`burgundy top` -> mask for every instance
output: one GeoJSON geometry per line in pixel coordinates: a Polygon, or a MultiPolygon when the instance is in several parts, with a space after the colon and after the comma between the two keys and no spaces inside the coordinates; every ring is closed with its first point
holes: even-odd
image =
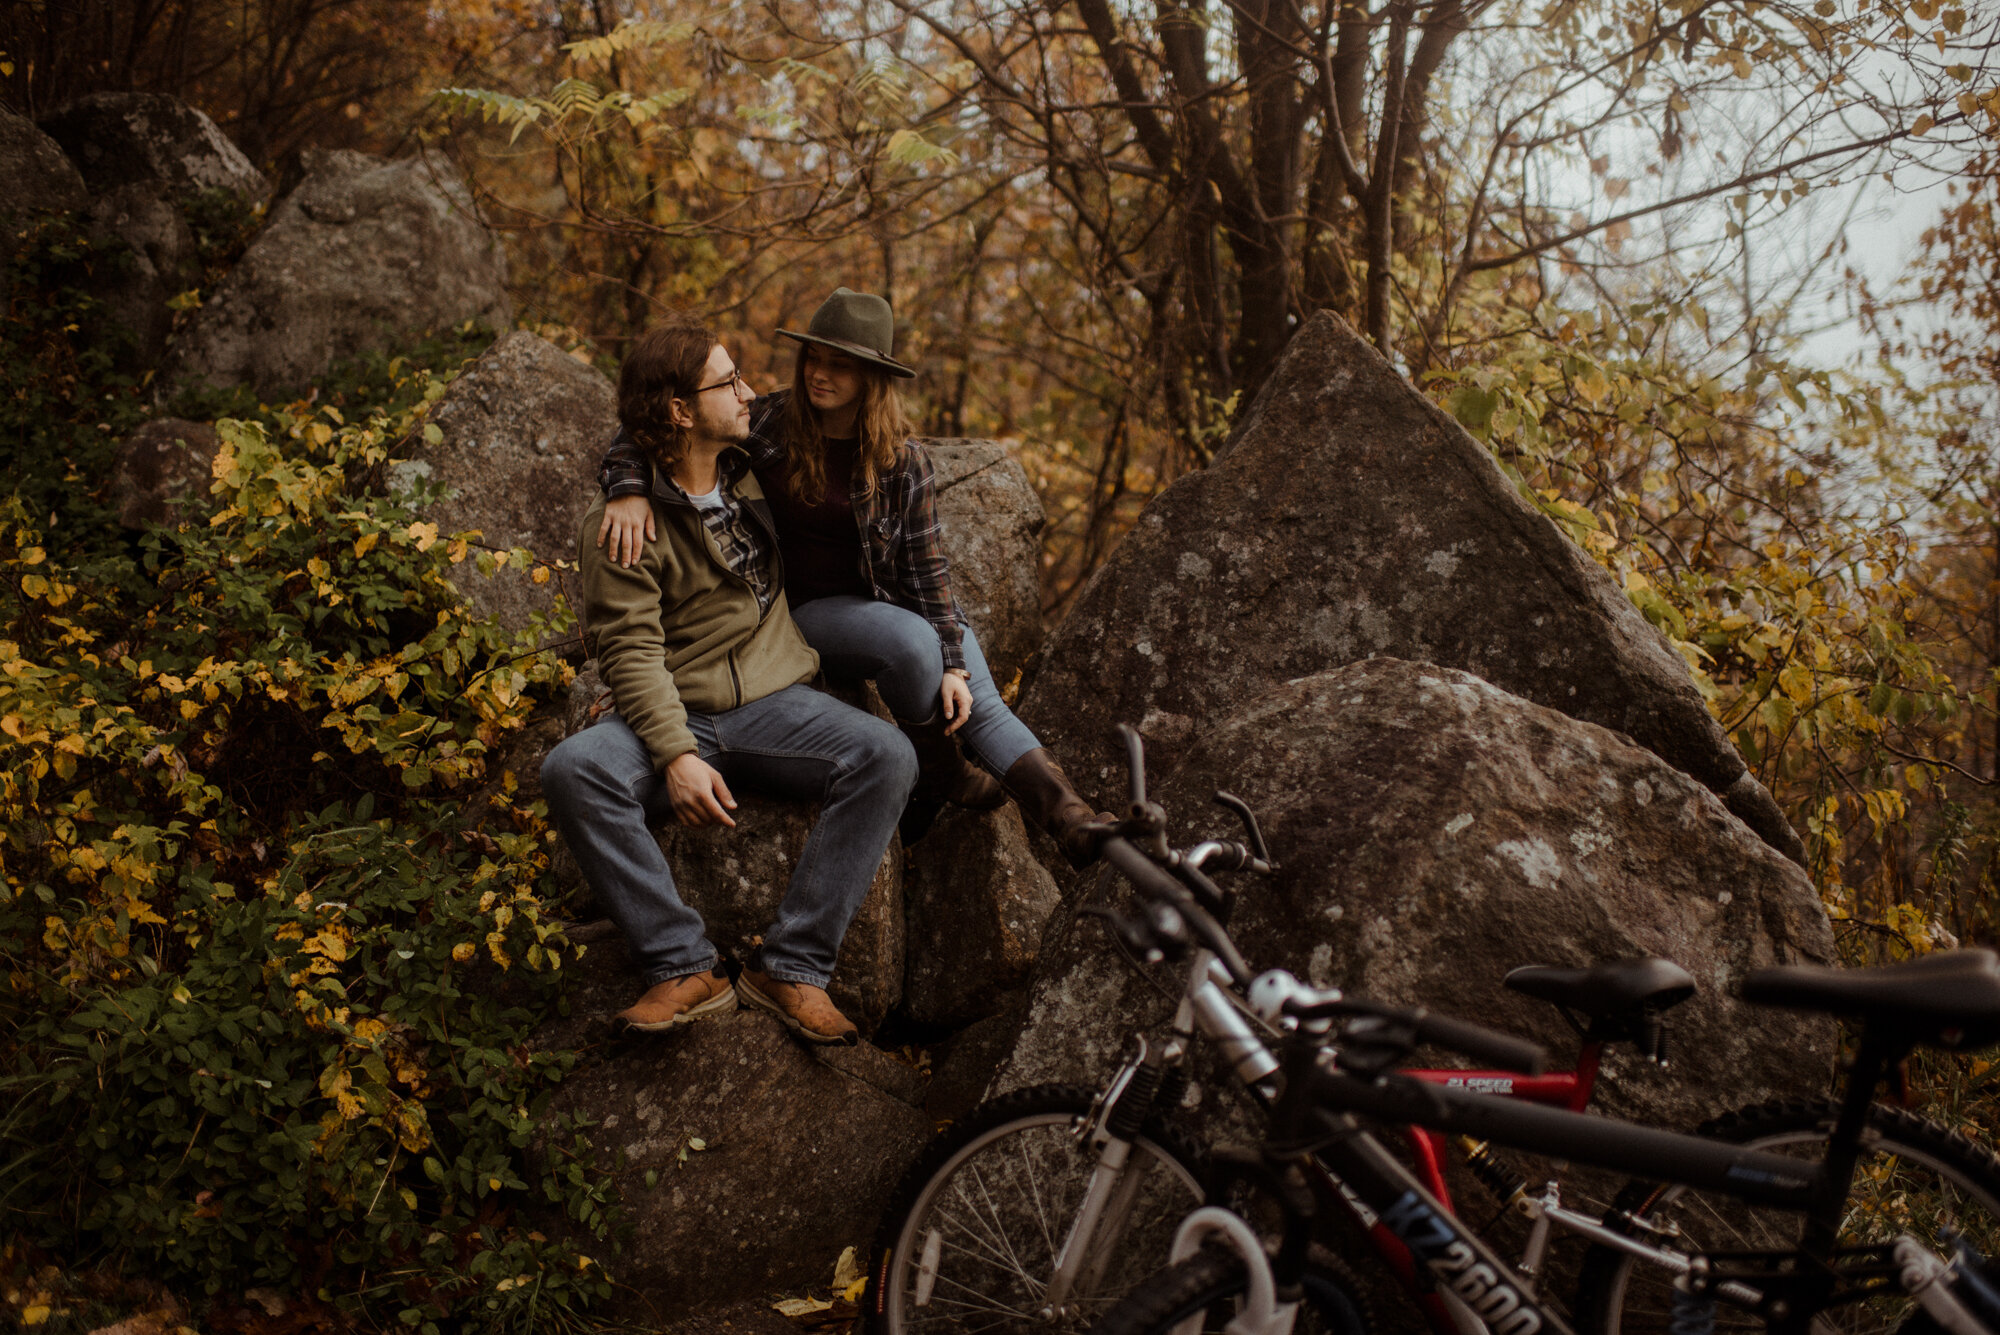
{"type": "Polygon", "coordinates": [[[861,545],[851,495],[858,440],[825,438],[824,447],[825,492],[816,504],[804,504],[793,497],[781,477],[765,488],[779,538],[788,604],[794,608],[818,598],[837,595],[871,596],[863,570],[861,545]]]}

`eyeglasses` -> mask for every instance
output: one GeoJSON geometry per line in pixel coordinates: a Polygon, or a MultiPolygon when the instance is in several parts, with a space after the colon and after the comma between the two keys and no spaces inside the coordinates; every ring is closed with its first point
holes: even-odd
{"type": "Polygon", "coordinates": [[[695,391],[696,395],[704,394],[714,389],[729,386],[733,391],[740,390],[746,386],[739,369],[733,369],[727,378],[699,388],[695,391]]]}

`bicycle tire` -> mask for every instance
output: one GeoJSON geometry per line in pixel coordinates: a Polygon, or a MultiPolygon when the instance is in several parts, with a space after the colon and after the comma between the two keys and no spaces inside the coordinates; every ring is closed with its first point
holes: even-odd
{"type": "MultiPolygon", "coordinates": [[[[1878,1242],[1906,1232],[1942,1247],[1939,1228],[1955,1227],[1987,1255],[2000,1243],[2000,1157],[1960,1133],[1900,1108],[1877,1104],[1870,1111],[1868,1135],[1842,1226],[1842,1243],[1878,1242]]],[[[1751,1207],[1726,1195],[1638,1181],[1620,1191],[1613,1209],[1648,1223],[1676,1225],[1686,1240],[1681,1250],[1783,1248],[1797,1245],[1803,1215],[1751,1207]]],[[[1672,1273],[1600,1243],[1587,1250],[1580,1270],[1576,1308],[1579,1330],[1604,1335],[1665,1335],[1670,1325],[1672,1273]]],[[[1838,1103],[1827,1099],[1776,1101],[1739,1110],[1704,1124],[1697,1134],[1761,1149],[1818,1159],[1838,1114],[1838,1103]]],[[[1820,1317],[1836,1335],[1886,1335],[1900,1328],[1914,1305],[1899,1292],[1830,1309],[1820,1317]]],[[[1763,1321],[1749,1311],[1717,1304],[1717,1329],[1762,1329],[1763,1321]]],[[[1622,1230],[1635,1235],[1643,1230],[1627,1223],[1622,1230]]]]}
{"type": "MultiPolygon", "coordinates": [[[[1179,1325],[1205,1313],[1200,1332],[1221,1332],[1235,1313],[1236,1303],[1248,1289],[1248,1273],[1240,1256],[1229,1248],[1206,1245],[1193,1256],[1152,1276],[1107,1312],[1090,1335],[1177,1335],[1179,1325]]],[[[1368,1335],[1370,1324],[1360,1286],[1346,1266],[1331,1255],[1315,1248],[1303,1280],[1304,1298],[1293,1326],[1294,1335],[1368,1335]]]]}
{"type": "Polygon", "coordinates": [[[1125,1291],[1165,1263],[1179,1220],[1202,1203],[1201,1154],[1185,1136],[1157,1118],[1149,1119],[1133,1143],[1132,1166],[1146,1170],[1133,1212],[1136,1228],[1127,1230],[1093,1291],[1074,1295],[1067,1319],[1042,1321],[1034,1300],[1089,1178],[1093,1162],[1069,1131],[1088,1111],[1098,1090],[1074,1085],[1046,1085],[1019,1090],[982,1104],[933,1141],[900,1183],[877,1237],[861,1308],[871,1335],[927,1335],[976,1327],[985,1333],[1083,1331],[1125,1291]],[[946,1236],[983,1236],[988,1253],[1008,1258],[1005,1264],[959,1246],[947,1252],[946,1236]],[[968,1320],[969,1304],[983,1299],[989,1305],[980,1320],[968,1320]],[[991,1191],[1000,1184],[1028,1189],[1025,1195],[991,1191]],[[963,1226],[974,1218],[985,1232],[964,1235],[963,1226]],[[953,1191],[980,1187],[978,1203],[953,1191]]]}

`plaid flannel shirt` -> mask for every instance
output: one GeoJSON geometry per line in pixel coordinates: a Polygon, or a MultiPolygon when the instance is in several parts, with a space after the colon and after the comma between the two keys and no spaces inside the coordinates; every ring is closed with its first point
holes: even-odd
{"type": "MultiPolygon", "coordinates": [[[[744,521],[742,506],[733,493],[733,479],[748,466],[732,452],[726,452],[719,464],[717,494],[723,504],[714,508],[693,506],[715,541],[728,567],[748,583],[757,600],[760,617],[769,613],[778,591],[773,575],[772,551],[762,526],[744,521]]],[[[692,506],[692,497],[670,477],[663,482],[692,506]]]]}
{"type": "MultiPolygon", "coordinates": [[[[880,475],[873,495],[866,494],[858,469],[850,495],[861,540],[863,574],[876,600],[891,602],[923,617],[938,633],[946,669],[964,670],[961,619],[950,591],[948,563],[942,549],[942,528],[936,514],[934,472],[922,447],[907,441],[894,464],[880,475]]],[[[781,415],[789,389],[758,397],[752,404],[750,434],[741,446],[768,485],[782,485],[777,474],[784,458],[781,415]]],[[[599,467],[598,481],[606,499],[650,493],[652,468],[642,449],[620,432],[608,449],[599,467]]]]}

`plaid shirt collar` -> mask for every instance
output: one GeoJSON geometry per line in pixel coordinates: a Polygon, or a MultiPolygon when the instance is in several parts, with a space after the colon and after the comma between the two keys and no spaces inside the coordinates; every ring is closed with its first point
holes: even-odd
{"type": "Polygon", "coordinates": [[[736,482],[750,466],[747,454],[732,445],[718,459],[717,493],[722,503],[719,508],[696,506],[691,497],[663,468],[654,470],[654,491],[665,500],[693,508],[714,540],[727,567],[749,585],[758,602],[760,617],[769,612],[779,589],[773,573],[775,547],[769,539],[767,525],[744,519],[744,504],[735,495],[736,482]]]}

